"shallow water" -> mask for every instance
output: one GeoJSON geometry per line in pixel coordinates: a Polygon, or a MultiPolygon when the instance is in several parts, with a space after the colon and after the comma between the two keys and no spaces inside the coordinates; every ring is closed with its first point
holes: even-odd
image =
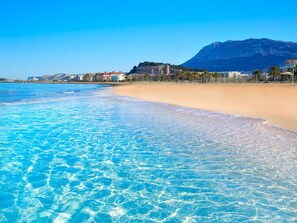
{"type": "Polygon", "coordinates": [[[264,125],[262,120],[249,119],[166,105],[140,101],[113,95],[111,87],[95,85],[62,85],[0,84],[0,222],[200,222],[293,222],[297,220],[297,134],[284,130],[264,125]]]}

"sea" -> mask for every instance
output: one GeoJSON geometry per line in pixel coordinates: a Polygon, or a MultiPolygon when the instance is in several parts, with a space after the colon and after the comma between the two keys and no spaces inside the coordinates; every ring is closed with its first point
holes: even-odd
{"type": "Polygon", "coordinates": [[[113,86],[107,85],[85,84],[39,84],[5,83],[0,85],[0,222],[140,222],[179,222],[183,223],[198,222],[297,222],[297,133],[267,125],[264,120],[252,119],[139,100],[115,95],[113,86]]]}

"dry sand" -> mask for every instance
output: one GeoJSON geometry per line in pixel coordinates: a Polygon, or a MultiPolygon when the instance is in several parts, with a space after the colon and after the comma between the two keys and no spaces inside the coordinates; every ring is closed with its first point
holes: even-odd
{"type": "Polygon", "coordinates": [[[141,84],[130,84],[116,87],[116,94],[138,98],[153,102],[167,103],[169,104],[229,114],[239,115],[244,117],[257,118],[268,120],[268,124],[279,127],[288,129],[297,132],[297,85],[287,84],[186,84],[164,83],[145,83],[141,84]]]}

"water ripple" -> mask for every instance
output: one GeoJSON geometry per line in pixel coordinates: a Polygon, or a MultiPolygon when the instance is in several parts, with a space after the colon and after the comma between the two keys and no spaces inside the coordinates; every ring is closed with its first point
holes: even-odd
{"type": "Polygon", "coordinates": [[[297,168],[297,138],[295,133],[264,125],[263,121],[171,106],[124,99],[102,92],[82,97],[73,97],[68,100],[1,107],[0,156],[0,222],[174,222],[271,222],[296,221],[297,199],[297,168]]]}

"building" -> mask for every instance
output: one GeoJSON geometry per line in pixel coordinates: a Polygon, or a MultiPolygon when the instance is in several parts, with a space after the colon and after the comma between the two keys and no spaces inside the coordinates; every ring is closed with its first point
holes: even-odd
{"type": "Polygon", "coordinates": [[[281,76],[291,76],[294,74],[292,72],[288,71],[281,71],[281,76]]]}
{"type": "Polygon", "coordinates": [[[228,72],[223,72],[221,73],[221,77],[228,78],[233,78],[237,79],[241,77],[242,76],[241,72],[235,71],[230,71],[228,72]]]}
{"type": "Polygon", "coordinates": [[[293,74],[293,70],[291,71],[288,69],[281,69],[281,80],[285,80],[292,79],[293,74]]]}
{"type": "Polygon", "coordinates": [[[13,82],[13,80],[11,79],[4,78],[0,78],[0,82],[13,82]]]}
{"type": "Polygon", "coordinates": [[[27,80],[27,81],[32,82],[41,80],[39,78],[39,77],[30,76],[32,77],[28,77],[27,80]]]}
{"type": "Polygon", "coordinates": [[[146,75],[144,74],[157,75],[170,75],[170,65],[150,65],[152,66],[146,65],[141,65],[136,68],[136,74],[141,74],[146,75]]]}
{"type": "Polygon", "coordinates": [[[98,82],[99,81],[101,80],[101,73],[96,73],[93,78],[93,80],[98,82]]]}
{"type": "Polygon", "coordinates": [[[103,72],[105,73],[101,73],[98,77],[98,81],[104,82],[108,82],[111,81],[111,73],[109,72],[103,72]]]}
{"type": "Polygon", "coordinates": [[[88,73],[84,76],[83,81],[88,82],[93,82],[94,80],[94,76],[97,74],[92,73],[88,73]]]}
{"type": "Polygon", "coordinates": [[[125,81],[125,74],[121,72],[117,72],[119,73],[113,74],[111,76],[111,80],[114,82],[118,82],[125,81]]]}
{"type": "Polygon", "coordinates": [[[84,75],[80,74],[78,75],[74,75],[76,76],[72,79],[75,81],[80,82],[78,81],[83,81],[84,77],[84,75]]]}
{"type": "Polygon", "coordinates": [[[287,64],[289,68],[293,68],[293,67],[297,66],[297,60],[287,60],[286,63],[287,64]]]}
{"type": "Polygon", "coordinates": [[[62,81],[66,81],[69,82],[74,80],[75,76],[76,75],[67,74],[65,75],[63,75],[62,80],[62,81]]]}
{"type": "Polygon", "coordinates": [[[110,72],[96,73],[94,76],[94,81],[103,82],[109,82],[113,81],[115,82],[124,81],[125,79],[125,74],[121,72],[117,72],[114,71],[110,72]]]}

